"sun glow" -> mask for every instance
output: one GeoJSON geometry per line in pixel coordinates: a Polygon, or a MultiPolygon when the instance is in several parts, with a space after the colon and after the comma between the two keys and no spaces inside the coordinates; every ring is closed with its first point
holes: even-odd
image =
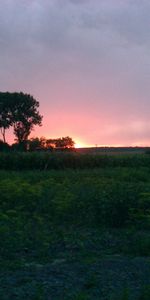
{"type": "Polygon", "coordinates": [[[82,142],[78,140],[76,140],[75,144],[75,148],[84,148],[89,147],[87,145],[82,142]]]}

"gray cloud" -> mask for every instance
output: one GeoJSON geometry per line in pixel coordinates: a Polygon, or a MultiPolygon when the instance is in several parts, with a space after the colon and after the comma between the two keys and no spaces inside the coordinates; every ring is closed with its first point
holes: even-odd
{"type": "MultiPolygon", "coordinates": [[[[51,110],[55,111],[56,105],[60,111],[69,109],[71,114],[77,116],[79,111],[81,116],[85,116],[85,107],[87,116],[92,115],[97,125],[102,126],[100,119],[110,120],[122,128],[122,124],[130,124],[131,131],[135,134],[131,124],[133,120],[143,120],[149,127],[149,94],[150,62],[149,58],[150,44],[149,28],[150,24],[150,2],[146,0],[111,0],[105,1],[93,0],[29,0],[1,0],[0,5],[0,90],[23,90],[34,94],[41,102],[42,109],[47,119],[51,110]]],[[[146,129],[144,131],[148,137],[146,129]]]]}

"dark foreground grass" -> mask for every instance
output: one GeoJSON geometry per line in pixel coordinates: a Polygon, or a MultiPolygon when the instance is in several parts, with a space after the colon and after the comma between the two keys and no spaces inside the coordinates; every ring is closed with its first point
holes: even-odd
{"type": "Polygon", "coordinates": [[[51,300],[70,299],[77,300],[90,299],[121,300],[125,299],[144,300],[150,299],[150,261],[149,257],[150,249],[150,168],[146,164],[138,167],[130,166],[96,168],[98,169],[74,170],[28,171],[21,172],[17,171],[0,171],[0,254],[1,258],[0,263],[1,268],[0,279],[0,299],[4,300],[15,299],[36,299],[51,300]]]}
{"type": "Polygon", "coordinates": [[[133,152],[133,154],[123,154],[113,155],[113,153],[109,152],[105,154],[98,154],[91,153],[83,154],[75,152],[59,152],[61,153],[53,152],[27,152],[29,153],[21,152],[12,152],[4,153],[0,152],[0,169],[3,170],[37,170],[43,171],[46,170],[54,170],[75,169],[86,169],[114,167],[128,167],[132,168],[148,166],[150,167],[150,154],[137,154],[133,152]]]}

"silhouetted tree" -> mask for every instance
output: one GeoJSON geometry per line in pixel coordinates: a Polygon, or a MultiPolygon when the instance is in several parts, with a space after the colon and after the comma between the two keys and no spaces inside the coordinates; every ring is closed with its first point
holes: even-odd
{"type": "Polygon", "coordinates": [[[35,124],[41,126],[42,122],[42,117],[39,113],[38,109],[39,105],[39,102],[35,100],[32,96],[28,94],[18,93],[14,93],[13,98],[13,100],[14,104],[12,113],[13,115],[13,127],[17,142],[20,143],[27,141],[28,137],[33,129],[35,124]]]}
{"type": "Polygon", "coordinates": [[[21,144],[26,142],[30,134],[34,127],[34,125],[38,125],[40,126],[42,122],[42,116],[40,115],[38,110],[39,106],[39,102],[34,99],[31,95],[22,93],[23,92],[17,93],[8,93],[10,92],[2,93],[1,91],[0,96],[0,127],[4,142],[5,142],[5,132],[8,127],[13,126],[14,133],[16,137],[17,142],[21,144]]]}
{"type": "Polygon", "coordinates": [[[3,142],[6,143],[6,129],[7,129],[11,126],[13,121],[12,120],[12,114],[11,110],[12,98],[10,93],[6,92],[0,92],[0,130],[3,138],[3,142]]]}
{"type": "Polygon", "coordinates": [[[75,143],[72,139],[71,137],[67,136],[68,137],[64,137],[56,139],[56,144],[55,142],[56,148],[63,148],[61,149],[70,148],[74,148],[75,143]]]}
{"type": "Polygon", "coordinates": [[[32,151],[45,149],[46,139],[43,137],[40,138],[36,137],[34,138],[30,138],[32,139],[28,140],[29,151],[32,151]]]}
{"type": "Polygon", "coordinates": [[[59,138],[53,139],[47,139],[46,142],[46,147],[49,148],[56,148],[65,149],[74,148],[75,143],[72,139],[72,138],[68,136],[66,137],[59,138]]]}
{"type": "Polygon", "coordinates": [[[57,139],[47,139],[46,142],[46,148],[55,148],[56,146],[57,139]]]}

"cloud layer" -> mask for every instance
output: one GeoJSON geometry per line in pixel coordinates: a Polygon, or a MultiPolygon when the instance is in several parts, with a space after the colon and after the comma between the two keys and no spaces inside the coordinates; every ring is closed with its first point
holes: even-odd
{"type": "Polygon", "coordinates": [[[6,0],[0,1],[0,91],[23,91],[33,94],[40,102],[41,112],[44,116],[43,128],[37,129],[34,134],[53,136],[71,135],[87,144],[120,144],[124,145],[135,144],[148,144],[150,139],[150,127],[149,114],[150,102],[149,98],[150,92],[150,61],[149,57],[150,49],[150,2],[146,0],[109,0],[105,1],[93,0],[6,0]]]}

